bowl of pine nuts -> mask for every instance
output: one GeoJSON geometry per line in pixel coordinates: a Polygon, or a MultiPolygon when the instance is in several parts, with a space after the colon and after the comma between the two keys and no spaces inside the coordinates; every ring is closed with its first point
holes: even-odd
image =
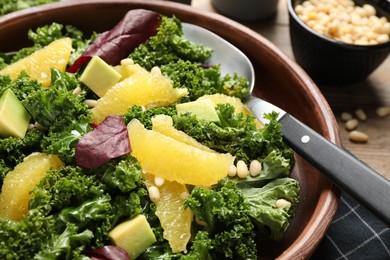
{"type": "Polygon", "coordinates": [[[317,82],[330,85],[344,85],[354,83],[365,79],[386,60],[390,52],[390,2],[386,0],[288,0],[290,36],[294,57],[298,64],[317,82]]]}

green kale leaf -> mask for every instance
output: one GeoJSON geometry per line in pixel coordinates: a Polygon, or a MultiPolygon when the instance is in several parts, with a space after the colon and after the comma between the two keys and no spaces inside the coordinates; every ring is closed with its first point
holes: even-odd
{"type": "Polygon", "coordinates": [[[26,132],[25,138],[11,137],[0,139],[0,158],[2,158],[4,165],[10,168],[13,168],[19,163],[27,156],[33,152],[40,151],[39,146],[40,142],[44,135],[40,130],[34,128],[26,132]]]}
{"type": "Polygon", "coordinates": [[[58,155],[62,161],[70,164],[75,163],[75,148],[78,141],[81,137],[92,130],[90,123],[91,119],[87,116],[80,116],[78,120],[66,121],[62,124],[60,120],[56,125],[58,127],[51,127],[47,135],[41,140],[41,147],[43,152],[58,155]]]}
{"type": "Polygon", "coordinates": [[[132,119],[137,119],[146,127],[144,128],[151,129],[152,127],[152,123],[151,119],[156,115],[164,114],[165,115],[173,116],[177,114],[175,107],[175,106],[162,107],[158,107],[152,108],[146,110],[142,107],[137,105],[133,105],[122,117],[127,125],[132,119]]]}
{"type": "Polygon", "coordinates": [[[188,114],[173,117],[175,127],[191,136],[201,143],[221,153],[229,153],[236,157],[236,160],[243,160],[248,164],[255,159],[259,160],[260,162],[265,161],[267,169],[280,167],[279,171],[285,173],[289,173],[294,161],[292,150],[283,142],[280,125],[276,120],[275,115],[269,115],[270,123],[261,128],[257,128],[253,116],[247,115],[240,113],[236,114],[232,105],[228,104],[219,104],[216,108],[220,121],[218,123],[200,120],[194,115],[188,114]],[[273,151],[278,155],[280,154],[283,158],[270,155],[273,151]],[[272,159],[282,160],[281,163],[275,163],[272,159]]]}
{"type": "Polygon", "coordinates": [[[128,56],[136,63],[149,70],[155,66],[159,66],[180,60],[188,60],[201,63],[211,56],[211,50],[204,46],[195,44],[191,42],[186,38],[183,35],[181,23],[177,18],[162,16],[161,24],[156,35],[152,37],[145,43],[139,46],[128,56]]]}
{"type": "Polygon", "coordinates": [[[15,11],[26,9],[31,7],[40,5],[60,1],[58,0],[2,0],[0,4],[0,15],[4,15],[15,11]]]}
{"type": "Polygon", "coordinates": [[[94,174],[98,175],[102,182],[112,189],[117,189],[124,193],[129,192],[140,186],[142,186],[144,181],[141,176],[142,170],[137,160],[133,157],[129,156],[130,157],[120,159],[112,160],[108,162],[97,168],[93,169],[94,174]]]}
{"type": "Polygon", "coordinates": [[[289,220],[293,213],[293,207],[289,206],[277,207],[275,202],[279,199],[284,199],[294,205],[299,201],[299,184],[296,180],[289,178],[278,178],[259,188],[255,188],[251,186],[240,185],[239,187],[245,198],[246,203],[249,204],[249,214],[258,228],[261,234],[260,238],[267,239],[279,240],[289,225],[289,220]]]}
{"type": "MultiPolygon", "coordinates": [[[[88,107],[83,102],[84,98],[83,94],[75,95],[64,85],[63,80],[56,80],[54,85],[47,89],[43,88],[34,92],[30,92],[26,98],[22,102],[33,118],[38,123],[48,129],[53,126],[57,122],[61,122],[61,125],[68,125],[67,121],[70,122],[82,115],[87,115],[89,112],[88,107]]],[[[74,84],[72,77],[69,76],[70,81],[67,82],[70,84],[74,84]]]]}
{"type": "Polygon", "coordinates": [[[94,236],[93,232],[89,230],[84,230],[80,233],[78,233],[79,229],[75,224],[71,223],[67,223],[66,228],[61,234],[47,234],[52,238],[48,242],[47,247],[44,248],[34,256],[34,259],[42,260],[49,259],[65,259],[69,260],[74,259],[86,259],[88,258],[80,253],[90,244],[90,241],[94,236]]]}
{"type": "Polygon", "coordinates": [[[221,182],[211,190],[201,187],[197,187],[192,190],[190,197],[186,200],[184,205],[192,210],[198,221],[205,223],[204,229],[208,234],[211,241],[211,245],[207,243],[202,246],[211,247],[210,253],[216,259],[224,258],[239,259],[256,259],[256,232],[253,224],[249,216],[249,206],[246,202],[242,192],[236,188],[235,183],[230,181],[221,182]]]}

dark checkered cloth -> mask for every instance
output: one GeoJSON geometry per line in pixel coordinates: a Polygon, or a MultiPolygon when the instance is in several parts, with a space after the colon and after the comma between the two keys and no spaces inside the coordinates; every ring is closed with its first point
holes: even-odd
{"type": "Polygon", "coordinates": [[[344,192],[341,197],[339,207],[333,220],[326,234],[311,259],[315,260],[326,259],[346,259],[357,260],[361,259],[374,260],[390,259],[390,227],[377,218],[369,211],[344,192]]]}

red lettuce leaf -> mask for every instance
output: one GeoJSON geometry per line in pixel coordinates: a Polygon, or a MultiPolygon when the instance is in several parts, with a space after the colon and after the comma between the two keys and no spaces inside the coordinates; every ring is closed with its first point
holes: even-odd
{"type": "Polygon", "coordinates": [[[127,252],[123,249],[115,246],[110,245],[100,248],[94,249],[90,251],[88,256],[93,260],[130,260],[130,258],[127,252]]]}
{"type": "Polygon", "coordinates": [[[92,56],[97,55],[109,64],[114,66],[119,64],[121,60],[125,58],[137,47],[148,40],[152,36],[156,34],[157,30],[161,23],[161,19],[160,14],[149,10],[141,9],[129,10],[122,19],[114,28],[99,35],[90,47],[75,61],[73,65],[69,67],[67,71],[73,73],[77,71],[82,65],[90,60],[92,56]]]}
{"type": "Polygon", "coordinates": [[[94,168],[98,167],[111,159],[116,158],[129,153],[131,151],[127,128],[121,116],[114,115],[110,115],[92,131],[83,136],[77,143],[75,152],[76,162],[79,166],[86,168],[94,168]]]}

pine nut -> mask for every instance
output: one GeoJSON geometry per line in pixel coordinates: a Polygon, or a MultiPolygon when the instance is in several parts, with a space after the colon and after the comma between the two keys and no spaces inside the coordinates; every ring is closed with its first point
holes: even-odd
{"type": "Polygon", "coordinates": [[[45,127],[37,122],[34,123],[34,128],[36,128],[42,131],[46,131],[47,130],[46,127],[45,127]]]}
{"type": "Polygon", "coordinates": [[[340,116],[342,121],[347,121],[353,118],[352,114],[347,112],[342,112],[340,116]]]}
{"type": "Polygon", "coordinates": [[[250,174],[252,177],[256,177],[256,176],[260,175],[262,168],[262,167],[261,163],[257,160],[252,160],[250,164],[250,166],[249,170],[250,174]]]}
{"type": "Polygon", "coordinates": [[[291,202],[284,199],[278,199],[275,204],[276,207],[278,208],[285,207],[285,206],[289,207],[291,206],[291,202]]]}
{"type": "Polygon", "coordinates": [[[236,176],[237,172],[237,169],[235,165],[231,165],[229,168],[228,172],[228,176],[232,177],[236,176]]]}
{"type": "Polygon", "coordinates": [[[182,192],[180,195],[180,199],[184,200],[188,198],[190,195],[188,192],[182,192]]]}
{"type": "Polygon", "coordinates": [[[352,44],[361,44],[368,45],[381,43],[389,41],[390,37],[390,24],[385,16],[378,17],[375,7],[369,4],[365,4],[362,6],[355,5],[354,0],[340,0],[336,1],[332,0],[306,0],[295,6],[295,10],[297,14],[302,20],[304,22],[313,29],[325,35],[340,41],[352,44]]]}
{"type": "Polygon", "coordinates": [[[155,186],[150,186],[148,189],[149,194],[149,198],[150,198],[152,202],[156,202],[160,197],[160,193],[159,189],[155,186]]]}
{"type": "Polygon", "coordinates": [[[352,119],[348,120],[345,124],[345,128],[349,131],[356,129],[359,123],[360,122],[356,119],[352,119]]]}
{"type": "Polygon", "coordinates": [[[361,143],[369,141],[368,140],[368,135],[362,132],[354,130],[349,133],[349,139],[354,142],[361,142],[361,143]]]}
{"type": "Polygon", "coordinates": [[[367,116],[364,110],[360,108],[356,110],[355,113],[356,116],[359,120],[364,121],[367,119],[367,116]]]}
{"type": "Polygon", "coordinates": [[[80,94],[82,90],[80,86],[77,86],[73,91],[72,93],[75,95],[79,95],[80,94]]]}
{"type": "Polygon", "coordinates": [[[122,66],[131,65],[135,64],[134,63],[134,61],[133,60],[129,58],[124,58],[126,59],[122,59],[120,63],[121,63],[122,66]]]}
{"type": "Polygon", "coordinates": [[[376,113],[379,117],[385,117],[389,115],[390,113],[390,107],[388,106],[385,106],[377,108],[376,113]]]}
{"type": "Polygon", "coordinates": [[[85,104],[90,108],[92,108],[96,106],[97,102],[97,100],[89,99],[85,99],[84,101],[84,105],[85,104]]]}
{"type": "Polygon", "coordinates": [[[159,187],[163,185],[165,181],[165,179],[161,177],[157,176],[154,177],[154,182],[157,187],[159,187]]]}
{"type": "Polygon", "coordinates": [[[237,176],[240,178],[246,178],[248,175],[248,168],[246,164],[243,160],[239,160],[237,163],[237,176]]]}
{"type": "Polygon", "coordinates": [[[161,75],[161,71],[159,67],[155,66],[157,67],[153,67],[151,70],[152,77],[153,76],[160,76],[161,75]]]}

